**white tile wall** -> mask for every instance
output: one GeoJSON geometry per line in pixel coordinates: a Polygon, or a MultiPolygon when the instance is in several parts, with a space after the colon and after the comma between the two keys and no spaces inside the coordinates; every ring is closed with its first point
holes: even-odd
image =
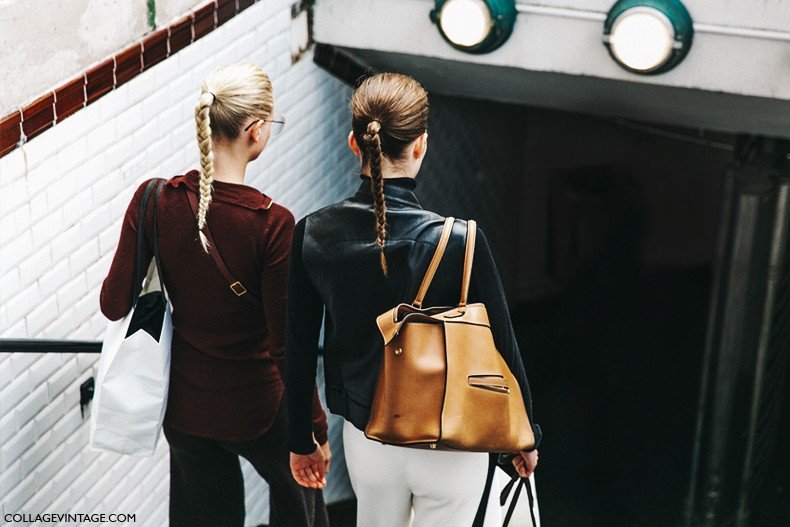
{"type": "MultiPolygon", "coordinates": [[[[293,66],[290,62],[290,3],[286,0],[263,0],[217,30],[14,151],[0,159],[0,337],[101,340],[105,322],[98,308],[98,291],[116,247],[122,215],[135,188],[148,177],[169,177],[197,167],[193,113],[201,79],[216,66],[247,59],[265,68],[274,83],[277,110],[289,116],[285,132],[274,138],[260,159],[251,165],[247,181],[291,209],[297,219],[310,211],[349,195],[357,185],[355,159],[346,151],[345,136],[351,123],[348,108],[349,88],[315,66],[309,53],[293,66]]],[[[162,439],[155,457],[142,459],[94,453],[87,448],[88,420],[79,414],[79,385],[95,373],[95,355],[0,353],[0,499],[3,513],[135,512],[138,525],[159,527],[167,525],[168,463],[166,442],[162,439]]],[[[258,525],[269,520],[265,484],[245,462],[248,525],[258,525]]]]}

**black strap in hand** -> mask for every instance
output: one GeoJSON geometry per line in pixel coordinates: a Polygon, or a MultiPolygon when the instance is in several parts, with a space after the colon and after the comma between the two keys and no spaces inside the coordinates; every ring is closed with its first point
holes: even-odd
{"type": "MultiPolygon", "coordinates": [[[[504,506],[507,502],[510,493],[515,485],[516,487],[512,500],[505,517],[503,527],[508,527],[516,508],[522,487],[526,488],[530,513],[531,523],[533,527],[537,527],[538,524],[534,515],[534,499],[529,478],[521,478],[515,470],[511,465],[508,469],[514,470],[510,480],[501,491],[500,498],[500,506],[504,506]]],[[[486,481],[482,498],[476,515],[473,522],[472,527],[483,527],[490,494],[495,474],[495,470],[498,465],[497,460],[497,454],[491,454],[486,481]]],[[[510,475],[510,471],[503,468],[504,471],[510,475]]]]}
{"type": "Polygon", "coordinates": [[[526,487],[531,520],[533,527],[537,527],[537,523],[534,514],[534,499],[529,478],[523,478],[516,474],[505,486],[502,490],[500,497],[500,503],[503,507],[507,501],[509,494],[514,485],[516,486],[511,503],[509,507],[504,520],[503,527],[507,527],[514,513],[522,487],[526,487]]]}

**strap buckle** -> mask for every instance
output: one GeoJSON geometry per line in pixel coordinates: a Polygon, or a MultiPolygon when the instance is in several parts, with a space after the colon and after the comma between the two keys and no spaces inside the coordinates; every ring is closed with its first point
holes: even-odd
{"type": "Polygon", "coordinates": [[[248,292],[247,291],[245,287],[238,281],[234,282],[234,283],[230,284],[230,288],[236,296],[241,296],[248,292]]]}

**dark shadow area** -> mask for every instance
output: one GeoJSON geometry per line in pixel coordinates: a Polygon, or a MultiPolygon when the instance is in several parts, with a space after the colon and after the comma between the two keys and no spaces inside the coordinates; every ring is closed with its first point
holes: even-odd
{"type": "Polygon", "coordinates": [[[557,226],[549,238],[570,239],[576,253],[548,261],[558,282],[566,284],[554,296],[524,304],[513,310],[514,323],[532,386],[537,421],[544,427],[545,433],[537,484],[542,518],[547,526],[659,526],[680,525],[689,476],[696,408],[710,292],[711,274],[709,265],[667,268],[648,268],[643,264],[642,250],[647,228],[640,184],[626,175],[584,170],[584,179],[571,172],[562,178],[564,202],[572,204],[560,217],[570,218],[565,226],[557,226]]]}
{"type": "Polygon", "coordinates": [[[777,431],[778,437],[778,445],[772,465],[768,472],[764,486],[765,492],[757,497],[753,517],[753,525],[766,526],[790,525],[790,448],[786,445],[790,445],[790,391],[790,367],[785,372],[783,399],[779,402],[780,410],[779,426],[777,431]]]}
{"type": "Polygon", "coordinates": [[[352,527],[356,525],[356,510],[357,504],[356,499],[351,499],[346,501],[334,503],[328,506],[329,517],[331,527],[352,527]]]}
{"type": "MultiPolygon", "coordinates": [[[[356,524],[356,502],[355,498],[350,500],[334,503],[327,506],[329,517],[331,527],[354,527],[356,524]]],[[[266,524],[262,524],[256,527],[269,527],[266,524]]]]}
{"type": "Polygon", "coordinates": [[[606,272],[579,283],[561,299],[522,306],[513,312],[517,334],[524,350],[536,405],[536,419],[546,430],[537,482],[542,516],[547,525],[589,526],[606,525],[653,526],[680,525],[687,487],[708,296],[709,272],[708,268],[639,272],[612,285],[606,272]]]}

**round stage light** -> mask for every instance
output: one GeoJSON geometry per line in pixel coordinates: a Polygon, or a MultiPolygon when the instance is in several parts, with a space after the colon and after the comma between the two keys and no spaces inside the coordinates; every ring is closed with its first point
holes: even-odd
{"type": "Polygon", "coordinates": [[[626,70],[641,74],[654,74],[667,71],[681,62],[690,48],[693,35],[693,23],[688,12],[679,0],[620,0],[611,8],[604,24],[604,35],[603,40],[613,58],[626,70]]]}
{"type": "Polygon", "coordinates": [[[454,47],[463,51],[471,53],[486,53],[492,51],[502,45],[512,33],[516,15],[515,0],[436,0],[435,7],[430,14],[432,22],[436,23],[443,38],[454,47]]]}

